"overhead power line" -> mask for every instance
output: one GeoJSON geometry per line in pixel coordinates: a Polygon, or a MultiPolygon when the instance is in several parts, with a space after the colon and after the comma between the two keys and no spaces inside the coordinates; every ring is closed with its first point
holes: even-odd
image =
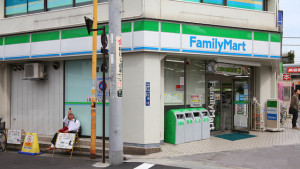
{"type": "Polygon", "coordinates": [[[291,38],[298,39],[299,38],[300,40],[300,37],[281,37],[284,38],[291,38]]]}
{"type": "Polygon", "coordinates": [[[300,44],[282,44],[282,46],[300,46],[300,44]]]}

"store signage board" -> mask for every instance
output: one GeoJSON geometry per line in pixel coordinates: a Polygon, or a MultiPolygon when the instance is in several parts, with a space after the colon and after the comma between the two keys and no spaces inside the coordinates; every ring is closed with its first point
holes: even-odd
{"type": "Polygon", "coordinates": [[[75,133],[58,133],[57,139],[56,143],[55,148],[68,149],[72,149],[75,139],[75,133]]]}
{"type": "Polygon", "coordinates": [[[287,69],[287,73],[300,73],[300,67],[288,67],[287,69]]]}
{"type": "Polygon", "coordinates": [[[283,74],[283,79],[284,81],[291,80],[291,75],[289,74],[283,74]]]}
{"type": "Polygon", "coordinates": [[[10,144],[21,144],[21,130],[8,130],[8,134],[7,143],[10,144]]]}
{"type": "Polygon", "coordinates": [[[146,96],[145,103],[146,101],[146,106],[150,106],[150,82],[146,82],[146,96]]]}
{"type": "Polygon", "coordinates": [[[233,75],[231,76],[238,75],[243,75],[243,72],[245,72],[248,70],[243,66],[229,64],[217,63],[213,62],[209,62],[207,65],[207,73],[217,74],[226,75],[233,75]]]}
{"type": "Polygon", "coordinates": [[[120,36],[117,36],[116,39],[116,87],[117,95],[118,97],[122,97],[123,93],[122,95],[122,89],[123,69],[122,51],[121,49],[122,45],[122,40],[120,36]]]}
{"type": "Polygon", "coordinates": [[[185,35],[184,35],[182,35],[182,45],[183,51],[190,52],[199,52],[215,54],[220,54],[237,55],[241,54],[247,56],[252,56],[252,40],[235,39],[231,38],[214,37],[208,36],[185,35]]]}

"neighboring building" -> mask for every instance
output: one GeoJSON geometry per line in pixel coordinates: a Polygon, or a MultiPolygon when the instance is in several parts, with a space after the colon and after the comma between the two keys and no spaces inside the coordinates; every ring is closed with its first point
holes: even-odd
{"type": "Polygon", "coordinates": [[[292,51],[282,53],[281,62],[284,64],[293,64],[294,62],[295,55],[294,50],[290,50],[292,51]]]}
{"type": "MultiPolygon", "coordinates": [[[[252,107],[249,101],[256,97],[263,106],[268,98],[277,98],[277,64],[280,59],[281,47],[281,35],[278,31],[277,21],[278,0],[200,0],[152,0],[123,0],[122,10],[123,89],[123,108],[124,140],[125,152],[130,148],[142,153],[158,151],[164,139],[164,115],[169,109],[195,106],[198,102],[191,101],[193,97],[201,101],[202,106],[209,109],[215,118],[211,128],[215,130],[239,130],[248,131],[252,125],[252,107]],[[146,82],[150,82],[150,105],[146,104],[146,82]]],[[[11,1],[0,1],[0,100],[0,114],[5,120],[10,128],[19,129],[40,134],[51,135],[62,126],[61,120],[70,106],[82,125],[82,135],[90,136],[90,108],[89,97],[91,93],[91,65],[92,37],[87,34],[83,17],[92,18],[92,0],[27,0],[11,1]],[[44,80],[25,80],[24,75],[24,63],[43,63],[47,74],[44,80]]],[[[108,4],[105,0],[98,3],[98,13],[99,25],[108,25],[108,4]]],[[[102,110],[98,102],[97,127],[97,136],[102,136],[101,119],[102,110]]],[[[101,82],[102,72],[96,73],[101,82]]],[[[109,116],[108,112],[109,104],[107,99],[107,120],[109,116]]],[[[101,66],[101,58],[99,53],[98,65],[101,66]]],[[[106,123],[106,135],[108,135],[108,123],[106,123]]],[[[98,39],[98,48],[102,47],[98,39]]]]}

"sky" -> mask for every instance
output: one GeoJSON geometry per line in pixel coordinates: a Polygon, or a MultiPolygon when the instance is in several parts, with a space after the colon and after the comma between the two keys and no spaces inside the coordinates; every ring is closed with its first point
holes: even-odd
{"type": "Polygon", "coordinates": [[[300,63],[300,9],[300,0],[280,0],[279,3],[279,9],[283,11],[283,46],[282,51],[283,53],[287,52],[291,50],[294,50],[295,54],[295,61],[296,63],[300,63]],[[299,45],[299,46],[285,46],[285,44],[294,44],[299,45]],[[292,38],[294,39],[288,38],[284,38],[285,37],[299,37],[299,38],[292,38]]]}

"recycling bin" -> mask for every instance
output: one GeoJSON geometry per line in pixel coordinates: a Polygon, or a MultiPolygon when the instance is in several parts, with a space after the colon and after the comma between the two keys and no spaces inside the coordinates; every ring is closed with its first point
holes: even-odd
{"type": "Polygon", "coordinates": [[[165,116],[165,125],[164,123],[165,128],[164,137],[165,142],[173,144],[180,144],[184,143],[184,138],[185,138],[184,134],[185,130],[185,120],[184,116],[185,116],[182,110],[174,109],[169,111],[168,111],[165,116]]]}
{"type": "Polygon", "coordinates": [[[195,141],[203,139],[202,138],[202,125],[201,120],[200,111],[194,110],[196,111],[193,111],[194,131],[194,139],[195,141]]]}
{"type": "Polygon", "coordinates": [[[193,113],[189,111],[186,109],[184,110],[183,110],[185,117],[184,115],[185,121],[185,125],[184,140],[186,142],[190,142],[194,141],[194,128],[193,113]]]}
{"type": "Polygon", "coordinates": [[[206,109],[202,108],[200,111],[200,116],[202,120],[201,123],[202,121],[202,139],[209,139],[210,137],[210,115],[208,111],[206,109]]]}

